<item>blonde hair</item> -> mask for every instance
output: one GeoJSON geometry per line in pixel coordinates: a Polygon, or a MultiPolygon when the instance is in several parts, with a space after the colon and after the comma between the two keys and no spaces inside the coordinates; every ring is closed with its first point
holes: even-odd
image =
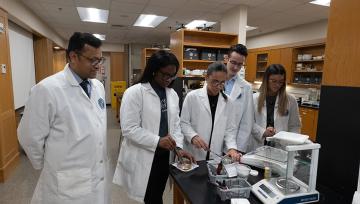
{"type": "Polygon", "coordinates": [[[278,96],[278,105],[279,103],[278,109],[278,113],[283,116],[288,114],[288,110],[287,112],[288,106],[288,96],[286,92],[286,72],[284,67],[280,64],[272,64],[267,67],[267,68],[264,74],[263,81],[262,79],[262,84],[259,89],[259,93],[258,106],[257,110],[259,113],[261,112],[265,102],[268,91],[268,87],[269,79],[270,75],[283,75],[284,77],[284,83],[280,89],[277,94],[278,96]]]}

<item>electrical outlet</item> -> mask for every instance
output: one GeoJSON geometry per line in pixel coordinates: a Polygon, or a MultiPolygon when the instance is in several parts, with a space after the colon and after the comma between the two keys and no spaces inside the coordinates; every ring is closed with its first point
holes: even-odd
{"type": "Polygon", "coordinates": [[[6,74],[6,65],[5,64],[1,64],[1,72],[2,74],[6,74]]]}

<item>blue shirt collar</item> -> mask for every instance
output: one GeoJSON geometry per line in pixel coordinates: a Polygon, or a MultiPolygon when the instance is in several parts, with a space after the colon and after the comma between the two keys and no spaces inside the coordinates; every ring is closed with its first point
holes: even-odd
{"type": "Polygon", "coordinates": [[[79,84],[83,81],[79,75],[74,72],[70,66],[69,64],[69,67],[71,71],[71,72],[75,78],[76,80],[79,84]]]}
{"type": "Polygon", "coordinates": [[[238,79],[238,74],[237,74],[228,81],[236,81],[237,77],[238,79]]]}

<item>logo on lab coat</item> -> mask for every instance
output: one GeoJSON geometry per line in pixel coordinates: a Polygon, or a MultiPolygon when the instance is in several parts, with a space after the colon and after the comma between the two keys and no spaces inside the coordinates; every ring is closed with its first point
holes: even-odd
{"type": "Polygon", "coordinates": [[[101,98],[99,98],[98,101],[98,103],[101,109],[104,109],[105,105],[105,103],[103,99],[101,98]]]}

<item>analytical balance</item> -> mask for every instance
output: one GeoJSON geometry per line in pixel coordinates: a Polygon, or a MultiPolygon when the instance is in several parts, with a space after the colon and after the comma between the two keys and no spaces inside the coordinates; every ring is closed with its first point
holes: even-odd
{"type": "MultiPolygon", "coordinates": [[[[254,151],[244,155],[241,160],[244,163],[262,168],[269,167],[273,172],[271,177],[260,181],[252,186],[252,191],[264,204],[273,204],[278,203],[282,204],[289,203],[310,203],[319,201],[319,192],[315,190],[316,184],[317,169],[318,163],[318,159],[320,144],[314,143],[307,139],[303,144],[293,144],[275,148],[268,146],[264,146],[259,148],[254,151]]],[[[274,141],[274,138],[267,138],[268,141],[274,141]]]]}

